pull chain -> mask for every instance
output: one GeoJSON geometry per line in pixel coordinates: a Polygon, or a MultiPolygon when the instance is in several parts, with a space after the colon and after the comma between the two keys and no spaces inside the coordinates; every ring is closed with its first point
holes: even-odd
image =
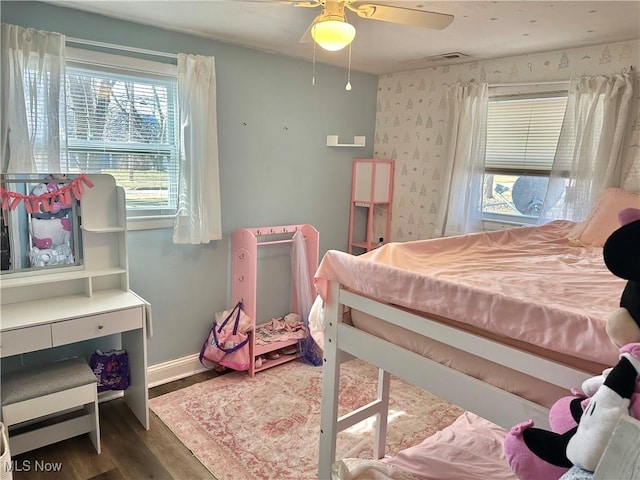
{"type": "Polygon", "coordinates": [[[315,74],[316,54],[316,44],[314,40],[313,45],[313,56],[312,79],[312,86],[315,86],[315,74]]]}
{"type": "Polygon", "coordinates": [[[346,91],[350,91],[352,88],[350,81],[350,77],[351,57],[351,44],[349,44],[348,66],[348,74],[347,85],[346,83],[345,89],[346,91]]]}

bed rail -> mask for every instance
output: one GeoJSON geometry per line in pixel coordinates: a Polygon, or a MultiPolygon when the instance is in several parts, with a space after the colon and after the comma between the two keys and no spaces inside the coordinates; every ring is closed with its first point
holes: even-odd
{"type": "Polygon", "coordinates": [[[593,480],[627,479],[631,480],[640,478],[640,453],[638,449],[638,439],[640,439],[640,421],[637,420],[630,416],[623,416],[620,419],[609,441],[602,458],[599,463],[594,473],[593,480]]]}
{"type": "Polygon", "coordinates": [[[352,424],[344,419],[355,412],[337,419],[339,375],[340,364],[347,354],[377,366],[380,370],[377,400],[357,411],[357,418],[363,419],[363,412],[376,416],[375,456],[380,459],[385,454],[389,387],[389,374],[393,374],[438,396],[506,428],[531,417],[540,428],[549,428],[547,408],[452,369],[353,327],[343,321],[343,306],[355,308],[383,320],[494,362],[559,386],[580,385],[590,374],[537,356],[439,323],[410,312],[343,289],[337,282],[330,282],[325,309],[324,356],[318,478],[324,480],[331,478],[331,468],[336,456],[336,440],[338,432],[352,424]]]}

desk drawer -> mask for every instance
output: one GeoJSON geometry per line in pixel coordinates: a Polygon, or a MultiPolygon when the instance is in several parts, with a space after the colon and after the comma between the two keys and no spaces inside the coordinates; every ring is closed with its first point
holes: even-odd
{"type": "Polygon", "coordinates": [[[1,349],[0,348],[1,356],[4,357],[53,347],[52,346],[52,338],[50,325],[39,325],[13,330],[5,331],[0,335],[1,349]]]}
{"type": "Polygon", "coordinates": [[[130,330],[142,328],[143,317],[142,306],[129,309],[90,316],[54,323],[52,325],[52,334],[53,346],[57,346],[122,332],[130,330]]]}

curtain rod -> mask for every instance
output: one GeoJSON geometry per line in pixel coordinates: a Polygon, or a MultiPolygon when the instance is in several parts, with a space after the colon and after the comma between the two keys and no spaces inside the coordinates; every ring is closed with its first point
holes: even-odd
{"type": "Polygon", "coordinates": [[[177,59],[177,54],[174,54],[163,52],[119,45],[103,42],[81,39],[70,37],[66,37],[64,42],[97,47],[130,52],[153,56],[177,59]]]}
{"type": "MultiPolygon", "coordinates": [[[[516,87],[538,85],[542,85],[565,84],[569,84],[571,80],[560,80],[556,81],[548,81],[532,82],[510,83],[490,83],[488,87],[516,87]]],[[[631,65],[629,70],[633,71],[634,69],[633,65],[631,65]]]]}
{"type": "Polygon", "coordinates": [[[510,83],[489,83],[489,87],[518,87],[522,86],[543,85],[567,84],[571,82],[568,80],[559,80],[555,81],[546,81],[532,82],[510,83]]]}

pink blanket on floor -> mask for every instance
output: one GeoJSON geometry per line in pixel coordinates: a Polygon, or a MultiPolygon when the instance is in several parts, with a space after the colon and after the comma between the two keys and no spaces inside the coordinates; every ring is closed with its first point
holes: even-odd
{"type": "Polygon", "coordinates": [[[341,480],[367,480],[375,478],[381,480],[516,480],[503,455],[502,444],[507,431],[470,412],[465,412],[451,425],[429,437],[419,444],[401,451],[392,457],[377,461],[347,458],[336,462],[334,469],[337,478],[341,480]]]}
{"type": "Polygon", "coordinates": [[[608,365],[616,364],[619,354],[609,339],[604,328],[606,320],[617,308],[625,282],[609,272],[602,259],[602,247],[572,247],[565,236],[576,223],[565,221],[555,221],[539,227],[526,227],[405,243],[390,243],[358,257],[331,249],[326,253],[315,275],[315,283],[320,297],[326,299],[329,281],[337,281],[347,288],[385,302],[469,324],[495,334],[524,341],[536,346],[608,365]]]}

